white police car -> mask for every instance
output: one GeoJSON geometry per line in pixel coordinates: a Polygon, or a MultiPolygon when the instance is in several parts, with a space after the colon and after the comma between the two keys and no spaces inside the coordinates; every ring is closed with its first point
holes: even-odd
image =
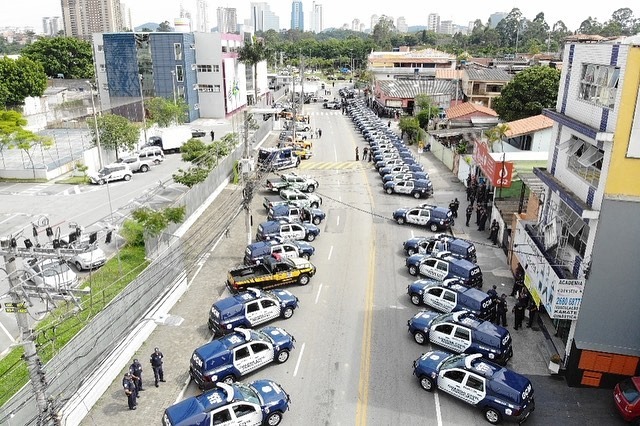
{"type": "Polygon", "coordinates": [[[473,313],[483,319],[490,319],[495,317],[496,306],[491,297],[480,290],[463,285],[461,280],[457,278],[453,278],[442,282],[428,279],[415,281],[407,286],[407,292],[412,303],[417,306],[424,304],[442,312],[446,313],[465,310],[473,313]]]}
{"type": "Polygon", "coordinates": [[[413,363],[414,370],[413,374],[417,377],[422,388],[427,391],[433,391],[435,387],[483,410],[485,419],[492,424],[496,424],[505,419],[512,419],[521,423],[534,411],[535,407],[533,387],[529,379],[513,371],[482,359],[482,354],[465,354],[455,355],[442,351],[431,351],[424,354],[413,363]]]}
{"type": "Polygon", "coordinates": [[[190,426],[235,425],[252,426],[265,425],[276,426],[281,422],[284,412],[289,409],[290,398],[281,386],[272,380],[257,380],[249,384],[235,383],[230,385],[222,383],[218,383],[216,388],[196,396],[188,398],[165,409],[162,420],[163,426],[190,426]]]}
{"type": "Polygon", "coordinates": [[[291,317],[298,306],[298,298],[286,290],[276,290],[266,291],[250,287],[248,290],[220,300],[214,303],[210,310],[208,324],[209,329],[216,335],[227,334],[237,327],[251,328],[266,322],[280,317],[287,319],[291,317]]]}
{"type": "Polygon", "coordinates": [[[193,352],[190,362],[190,375],[200,389],[208,389],[214,387],[216,382],[232,383],[248,373],[263,367],[273,362],[283,363],[288,360],[290,352],[294,347],[295,338],[284,330],[277,327],[268,326],[258,330],[236,328],[234,332],[214,340],[198,348],[193,352]]]}
{"type": "Polygon", "coordinates": [[[428,340],[433,343],[457,353],[480,353],[484,358],[503,365],[513,356],[511,336],[507,329],[484,320],[467,311],[461,311],[443,314],[427,310],[423,310],[412,317],[408,322],[408,330],[418,344],[425,344],[428,340]]]}

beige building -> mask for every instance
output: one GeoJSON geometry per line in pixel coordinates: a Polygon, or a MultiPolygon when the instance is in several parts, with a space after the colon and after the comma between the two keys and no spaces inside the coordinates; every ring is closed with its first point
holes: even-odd
{"type": "Polygon", "coordinates": [[[68,36],[91,40],[92,34],[99,33],[117,32],[122,30],[122,18],[120,0],[61,0],[65,35],[68,36]]]}

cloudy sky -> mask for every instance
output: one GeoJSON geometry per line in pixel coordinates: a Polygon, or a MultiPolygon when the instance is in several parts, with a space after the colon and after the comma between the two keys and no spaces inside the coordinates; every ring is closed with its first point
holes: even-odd
{"type": "MultiPolygon", "coordinates": [[[[614,0],[610,3],[605,1],[584,3],[578,8],[574,2],[551,0],[494,0],[490,2],[483,2],[475,0],[462,0],[431,5],[413,0],[373,1],[366,2],[366,8],[362,8],[363,1],[325,0],[318,0],[317,3],[322,4],[324,13],[324,27],[340,27],[347,22],[350,26],[353,19],[359,19],[368,28],[373,14],[390,16],[396,19],[403,15],[408,25],[426,25],[428,13],[439,13],[441,20],[452,20],[454,24],[465,25],[476,19],[486,22],[492,12],[508,12],[518,7],[526,18],[533,19],[537,13],[544,12],[547,23],[551,25],[559,20],[563,20],[570,30],[576,30],[582,21],[590,16],[602,23],[610,18],[613,11],[625,7],[630,7],[629,2],[614,0]],[[420,2],[425,6],[416,7],[420,2]]],[[[3,0],[2,11],[0,15],[0,26],[32,26],[37,34],[42,32],[41,18],[47,16],[61,16],[60,0],[25,0],[14,3],[9,0],[3,0]]],[[[173,21],[179,14],[180,1],[172,0],[129,0],[123,2],[130,7],[134,26],[149,22],[173,21]]],[[[215,9],[219,7],[236,7],[239,23],[248,18],[250,0],[230,0],[220,1],[208,0],[210,27],[216,26],[216,18],[215,9]]],[[[291,0],[273,0],[268,2],[273,12],[280,17],[280,28],[290,28],[291,0]]],[[[312,0],[303,0],[306,26],[309,22],[312,0]]],[[[195,0],[182,0],[185,9],[190,10],[195,20],[195,0]]],[[[634,15],[639,18],[640,8],[635,8],[634,15]]]]}

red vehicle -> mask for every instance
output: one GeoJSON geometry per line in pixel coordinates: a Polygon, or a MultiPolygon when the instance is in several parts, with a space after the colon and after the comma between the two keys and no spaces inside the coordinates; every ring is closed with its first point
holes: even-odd
{"type": "Polygon", "coordinates": [[[613,392],[615,403],[624,420],[628,422],[632,422],[634,425],[639,424],[640,426],[640,376],[636,376],[624,380],[616,385],[613,392]]]}

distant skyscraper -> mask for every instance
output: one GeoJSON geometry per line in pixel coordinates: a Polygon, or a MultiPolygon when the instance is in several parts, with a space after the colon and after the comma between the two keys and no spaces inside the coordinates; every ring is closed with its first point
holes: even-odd
{"type": "Polygon", "coordinates": [[[114,32],[118,32],[122,30],[120,6],[119,0],[61,0],[65,35],[68,36],[86,39],[91,39],[93,33],[114,32]]]}
{"type": "Polygon", "coordinates": [[[319,33],[324,29],[323,24],[323,13],[322,4],[316,3],[315,0],[312,4],[311,27],[310,29],[312,32],[319,33]]]}
{"type": "Polygon", "coordinates": [[[279,21],[279,17],[272,12],[268,3],[264,2],[250,2],[250,21],[254,31],[267,31],[272,29],[278,32],[280,31],[279,21]]]}
{"type": "Polygon", "coordinates": [[[453,35],[454,33],[453,27],[453,23],[450,19],[445,21],[441,21],[439,25],[438,33],[445,34],[453,35]]]}
{"type": "Polygon", "coordinates": [[[61,29],[61,19],[58,15],[54,17],[42,17],[43,31],[44,36],[56,36],[61,29]]]}
{"type": "Polygon", "coordinates": [[[372,33],[375,26],[379,21],[380,17],[379,16],[374,14],[374,15],[371,16],[371,21],[370,19],[371,24],[370,28],[372,33]]]}
{"type": "Polygon", "coordinates": [[[431,13],[428,15],[427,26],[427,30],[429,31],[438,32],[440,24],[440,18],[439,14],[435,13],[431,13]]]}
{"type": "Polygon", "coordinates": [[[360,20],[356,18],[352,20],[351,29],[353,31],[359,31],[360,27],[360,20]]]}
{"type": "Polygon", "coordinates": [[[503,12],[496,12],[492,14],[491,14],[489,18],[489,27],[492,28],[496,28],[496,27],[500,21],[504,19],[508,14],[509,13],[503,12]]]}
{"type": "Polygon", "coordinates": [[[399,17],[397,20],[396,28],[399,33],[407,33],[408,31],[408,26],[404,17],[399,17]]]}
{"type": "Polygon", "coordinates": [[[238,33],[237,22],[237,12],[235,8],[228,8],[219,7],[217,10],[217,26],[218,32],[223,33],[238,33]]]}
{"type": "Polygon", "coordinates": [[[121,2],[120,5],[121,16],[121,20],[122,28],[125,30],[133,30],[133,27],[131,15],[131,10],[125,3],[121,2]]]}
{"type": "Polygon", "coordinates": [[[207,0],[197,0],[196,9],[196,31],[203,32],[210,32],[210,29],[208,17],[208,5],[207,0]]]}
{"type": "Polygon", "coordinates": [[[304,19],[303,6],[302,2],[298,0],[293,0],[291,8],[291,29],[297,29],[304,32],[304,19]]]}

